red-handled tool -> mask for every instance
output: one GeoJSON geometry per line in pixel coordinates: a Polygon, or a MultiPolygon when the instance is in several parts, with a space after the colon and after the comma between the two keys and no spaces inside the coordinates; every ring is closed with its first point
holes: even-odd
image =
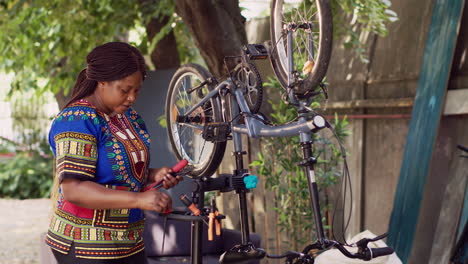
{"type": "MultiPolygon", "coordinates": [[[[182,160],[172,167],[172,171],[170,174],[175,177],[179,171],[180,171],[185,167],[188,165],[188,161],[184,159],[182,159],[182,160]]],[[[145,187],[144,190],[145,191],[152,190],[152,189],[156,190],[161,188],[163,185],[163,180],[160,180],[160,181],[152,183],[152,184],[145,187]]]]}

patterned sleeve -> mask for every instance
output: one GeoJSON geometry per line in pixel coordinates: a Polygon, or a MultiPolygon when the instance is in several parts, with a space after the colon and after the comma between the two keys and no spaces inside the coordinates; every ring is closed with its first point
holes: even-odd
{"type": "Polygon", "coordinates": [[[92,118],[86,118],[86,112],[82,115],[73,115],[72,119],[69,115],[61,113],[54,121],[50,130],[49,139],[51,146],[55,155],[56,163],[56,174],[60,182],[70,178],[74,179],[95,181],[95,176],[97,160],[97,150],[99,135],[96,133],[100,130],[96,126],[97,122],[93,122],[92,118]]]}

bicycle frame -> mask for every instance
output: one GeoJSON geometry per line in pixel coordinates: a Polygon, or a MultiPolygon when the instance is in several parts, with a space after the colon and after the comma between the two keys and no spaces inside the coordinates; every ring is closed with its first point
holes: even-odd
{"type": "MultiPolygon", "coordinates": [[[[309,134],[325,127],[325,119],[317,114],[313,120],[301,118],[296,122],[288,124],[276,126],[270,126],[266,125],[259,120],[252,117],[252,115],[244,98],[241,89],[237,88],[231,79],[228,79],[218,85],[212,90],[199,102],[190,109],[184,116],[188,116],[205,103],[214,97],[220,96],[222,89],[229,89],[235,96],[231,102],[231,115],[235,116],[241,113],[244,115],[246,122],[246,126],[233,121],[231,126],[233,133],[247,134],[248,136],[253,138],[264,137],[278,137],[293,136],[303,134],[309,134]],[[238,106],[239,108],[233,107],[238,106]]],[[[181,123],[180,126],[187,126],[202,131],[204,126],[186,123],[181,123]]],[[[305,103],[302,103],[298,111],[305,111],[306,107],[305,103]]],[[[226,113],[223,113],[223,117],[225,122],[229,121],[226,113]]],[[[225,101],[221,103],[225,106],[225,101]]]]}
{"type": "MultiPolygon", "coordinates": [[[[317,114],[311,121],[306,118],[309,111],[306,105],[306,101],[296,101],[292,88],[288,90],[288,95],[290,100],[298,109],[298,121],[280,126],[272,126],[266,125],[251,114],[247,103],[243,95],[242,89],[236,86],[231,78],[228,78],[213,89],[197,104],[192,107],[184,116],[188,116],[205,103],[214,97],[220,95],[221,101],[222,109],[226,109],[226,102],[222,94],[228,94],[224,91],[228,91],[235,96],[230,96],[230,115],[236,117],[241,114],[245,117],[245,125],[240,124],[239,119],[235,117],[231,122],[231,129],[233,136],[234,149],[235,153],[242,153],[242,141],[241,134],[245,134],[252,138],[265,137],[282,137],[299,135],[303,153],[303,161],[301,165],[304,166],[308,184],[310,201],[313,208],[317,235],[319,244],[323,244],[325,237],[322,224],[317,186],[315,176],[314,165],[316,161],[313,157],[311,148],[312,142],[311,133],[318,131],[326,126],[326,120],[317,114]]],[[[242,239],[243,244],[248,242],[248,217],[243,215],[247,213],[246,209],[245,198],[240,196],[242,239]]],[[[291,56],[288,61],[288,87],[295,83],[293,70],[294,66],[294,58],[291,56]]],[[[293,48],[292,35],[293,29],[289,28],[287,33],[288,51],[291,55],[293,48]]],[[[237,171],[244,170],[241,160],[236,155],[237,171]]],[[[183,124],[196,129],[203,130],[203,126],[191,124],[183,124]]],[[[311,35],[309,32],[308,39],[309,49],[313,51],[311,35]]],[[[224,121],[228,122],[228,115],[224,111],[223,116],[224,121]]]]}
{"type": "MultiPolygon", "coordinates": [[[[299,115],[297,121],[287,124],[276,126],[267,125],[257,119],[251,114],[241,88],[234,84],[233,80],[230,78],[219,84],[187,112],[183,114],[186,117],[190,116],[195,110],[213,98],[220,99],[223,111],[223,121],[230,123],[234,148],[234,154],[236,158],[236,170],[234,174],[244,173],[245,171],[242,160],[243,151],[241,134],[245,134],[252,138],[263,137],[277,137],[294,136],[299,135],[303,153],[303,160],[300,165],[304,166],[306,175],[308,180],[308,185],[310,196],[310,200],[314,214],[317,236],[319,244],[322,245],[325,238],[321,218],[317,184],[316,185],[314,166],[316,160],[312,155],[312,138],[311,134],[321,129],[326,127],[327,123],[322,116],[316,115],[310,120],[310,109],[306,106],[306,102],[300,101],[297,106],[299,115]],[[231,117],[243,116],[245,121],[245,125],[240,123],[239,117],[228,121],[229,113],[231,117]],[[229,97],[230,113],[225,112],[228,97],[229,97]],[[230,93],[232,96],[226,96],[230,93]]],[[[249,238],[249,229],[247,212],[246,193],[248,191],[236,190],[239,196],[241,216],[242,245],[247,245],[250,243],[249,238]]],[[[182,126],[186,126],[203,131],[203,126],[189,123],[178,123],[182,126]]]]}
{"type": "MultiPolygon", "coordinates": [[[[234,247],[224,253],[220,258],[220,263],[238,263],[245,260],[254,259],[260,259],[266,256],[270,258],[287,258],[286,263],[293,263],[294,258],[300,261],[313,261],[313,256],[309,255],[309,251],[313,249],[323,250],[333,247],[337,248],[347,257],[369,260],[375,257],[392,254],[394,250],[388,247],[371,249],[367,246],[368,242],[376,240],[366,238],[356,243],[359,248],[358,253],[350,253],[341,242],[329,240],[325,237],[320,210],[319,197],[314,168],[317,159],[312,155],[313,133],[326,127],[333,129],[323,117],[314,113],[308,106],[309,100],[295,97],[293,89],[288,89],[288,95],[295,99],[290,101],[297,109],[298,116],[296,121],[281,125],[268,125],[259,116],[252,113],[244,96],[245,84],[231,77],[213,87],[212,80],[206,79],[201,85],[191,89],[189,93],[208,85],[209,92],[187,111],[176,116],[177,126],[183,126],[203,132],[202,136],[206,141],[223,142],[229,139],[229,135],[232,135],[235,161],[235,168],[232,174],[222,175],[216,178],[202,177],[196,179],[197,185],[192,193],[193,202],[203,207],[204,192],[217,190],[226,191],[235,190],[238,195],[240,212],[240,220],[242,237],[241,244],[234,247]],[[248,170],[244,168],[243,157],[246,153],[242,148],[242,134],[255,138],[268,136],[273,137],[299,136],[303,157],[298,165],[303,167],[308,181],[308,187],[311,210],[313,210],[317,241],[304,248],[302,253],[289,251],[284,255],[269,255],[262,249],[254,247],[250,240],[250,236],[246,195],[249,191],[244,181],[244,177],[249,177],[248,170]],[[212,123],[192,119],[193,114],[211,100],[222,108],[216,110],[223,112],[216,121],[212,123]],[[220,130],[215,129],[219,126],[220,130]]],[[[201,238],[202,226],[201,220],[194,220],[192,226],[192,264],[202,263],[200,250],[202,242],[201,238]]],[[[374,239],[381,239],[386,236],[382,235],[374,239]]]]}
{"type": "MultiPolygon", "coordinates": [[[[209,92],[197,103],[191,107],[189,111],[177,116],[177,126],[183,126],[204,132],[202,136],[205,141],[218,142],[224,143],[232,134],[236,167],[232,175],[221,175],[216,178],[202,177],[196,179],[197,185],[192,195],[199,206],[203,207],[204,192],[216,190],[230,191],[235,190],[239,197],[240,219],[242,238],[241,245],[237,245],[224,253],[220,258],[220,263],[237,263],[251,259],[260,259],[266,256],[270,258],[287,258],[286,263],[293,263],[294,259],[299,260],[295,263],[313,263],[314,257],[308,254],[311,249],[323,250],[332,247],[338,248],[346,257],[369,260],[375,257],[392,254],[394,251],[390,247],[371,249],[367,246],[369,242],[384,238],[386,234],[372,239],[363,239],[357,242],[358,252],[353,254],[345,248],[345,244],[335,241],[326,239],[321,219],[319,196],[314,167],[317,159],[312,155],[313,133],[326,127],[333,129],[323,117],[314,113],[308,106],[311,98],[323,92],[327,98],[326,87],[321,81],[326,71],[331,50],[325,51],[317,59],[318,64],[310,69],[306,68],[316,77],[314,81],[306,78],[302,80],[294,67],[294,57],[285,54],[293,54],[293,32],[298,29],[308,30],[307,38],[308,62],[314,63],[314,46],[311,23],[301,24],[291,23],[282,29],[286,31],[287,53],[280,49],[282,57],[287,57],[286,72],[278,71],[273,66],[276,74],[285,88],[290,104],[296,107],[298,114],[297,121],[277,126],[265,124],[260,116],[252,113],[244,95],[244,91],[248,91],[244,83],[231,77],[212,88],[212,78],[208,77],[198,86],[189,90],[190,93],[208,84],[209,92]],[[246,193],[250,191],[243,182],[243,177],[248,176],[248,170],[244,169],[243,156],[246,152],[242,148],[242,133],[251,138],[299,136],[303,157],[302,161],[298,165],[303,167],[308,181],[308,186],[311,209],[314,213],[314,219],[317,241],[305,247],[301,253],[290,251],[283,255],[269,255],[262,249],[256,249],[252,244],[249,238],[249,229],[246,193]],[[213,119],[223,124],[200,122],[200,118],[193,123],[190,116],[211,100],[216,100],[217,108],[220,104],[222,114],[213,119]],[[244,117],[242,124],[239,116],[244,117]],[[315,91],[319,86],[322,91],[315,91]],[[321,71],[317,65],[322,65],[321,71]],[[217,127],[221,128],[215,133],[217,127]]],[[[202,225],[200,221],[194,221],[192,225],[192,264],[202,263],[200,247],[202,242],[201,235],[202,225]]],[[[242,63],[249,63],[249,53],[245,52],[242,58],[242,63]]],[[[322,44],[331,43],[330,39],[324,39],[322,44]]],[[[323,0],[322,6],[328,6],[327,0],[323,0]]],[[[330,28],[324,27],[320,29],[327,29],[330,33],[330,28]]],[[[266,54],[261,53],[262,57],[266,54]]]]}

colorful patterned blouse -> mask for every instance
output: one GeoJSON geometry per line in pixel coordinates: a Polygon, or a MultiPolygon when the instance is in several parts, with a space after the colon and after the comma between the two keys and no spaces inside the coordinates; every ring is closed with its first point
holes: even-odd
{"type": "MultiPolygon", "coordinates": [[[[80,100],[67,107],[54,119],[49,135],[49,142],[54,153],[56,161],[56,176],[61,180],[69,178],[98,182],[107,188],[140,192],[146,182],[146,177],[148,172],[150,139],[143,121],[139,115],[132,109],[111,118],[107,115],[99,111],[86,100],[80,100]]],[[[142,234],[144,225],[144,217],[141,209],[89,209],[78,206],[65,200],[60,190],[60,195],[56,210],[51,221],[46,241],[49,246],[53,249],[66,254],[74,242],[76,257],[99,259],[111,259],[127,257],[144,250],[142,234]]]]}

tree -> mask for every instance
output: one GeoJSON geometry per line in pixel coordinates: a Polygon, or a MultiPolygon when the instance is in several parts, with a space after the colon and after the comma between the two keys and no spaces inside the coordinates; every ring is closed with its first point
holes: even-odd
{"type": "MultiPolygon", "coordinates": [[[[0,69],[9,72],[15,72],[15,78],[11,91],[35,89],[39,92],[49,90],[53,92],[61,106],[66,102],[78,72],[85,66],[85,58],[88,52],[97,45],[110,41],[127,40],[129,30],[138,26],[146,26],[148,30],[148,37],[139,45],[141,50],[147,54],[147,40],[157,36],[153,33],[160,30],[162,21],[153,18],[161,17],[166,18],[173,13],[173,4],[169,1],[159,1],[158,6],[151,1],[143,1],[139,4],[132,1],[120,0],[104,0],[100,1],[82,0],[72,2],[60,0],[9,0],[0,2],[0,69]]],[[[170,40],[173,36],[165,34],[165,39],[159,42],[158,48],[165,47],[171,47],[170,40]]],[[[164,53],[168,54],[172,58],[178,58],[178,51],[167,48],[164,53]]],[[[153,56],[158,66],[162,64],[157,56],[153,56]]],[[[178,62],[171,62],[171,66],[177,66],[178,62]]]]}
{"type": "MultiPolygon", "coordinates": [[[[233,56],[240,55],[242,47],[247,43],[247,38],[244,25],[245,19],[241,14],[238,0],[210,1],[176,0],[176,11],[183,19],[185,23],[189,28],[193,36],[202,56],[207,64],[209,69],[214,75],[219,77],[226,73],[226,69],[224,65],[223,59],[228,56],[233,56]]],[[[232,68],[232,65],[227,66],[232,68]]]]}
{"type": "MultiPolygon", "coordinates": [[[[146,32],[140,42],[136,44],[144,54],[150,54],[153,65],[160,69],[176,67],[181,63],[189,62],[199,52],[193,46],[197,47],[211,72],[218,77],[227,73],[222,58],[239,54],[243,44],[247,43],[244,25],[244,19],[240,13],[239,0],[141,0],[137,1],[119,0],[78,0],[74,1],[58,0],[0,0],[0,71],[15,72],[15,80],[12,86],[12,91],[33,89],[39,92],[53,91],[61,107],[66,102],[78,72],[85,66],[84,56],[94,47],[109,41],[128,40],[128,34],[130,30],[145,28],[146,32]]],[[[331,0],[336,13],[340,10],[353,17],[337,16],[335,23],[341,25],[337,31],[349,37],[345,45],[360,50],[359,32],[363,30],[382,34],[386,32],[385,23],[397,16],[388,10],[390,0],[331,0]],[[344,23],[343,19],[351,20],[352,23],[344,23]]]]}
{"type": "Polygon", "coordinates": [[[146,23],[145,27],[146,31],[146,38],[154,47],[147,51],[150,55],[151,62],[156,69],[164,69],[177,68],[180,64],[180,58],[176,39],[172,25],[174,22],[173,16],[174,12],[174,4],[170,1],[144,0],[139,0],[140,9],[144,17],[149,18],[149,21],[142,21],[146,23]],[[156,7],[157,12],[153,12],[156,7]]]}

